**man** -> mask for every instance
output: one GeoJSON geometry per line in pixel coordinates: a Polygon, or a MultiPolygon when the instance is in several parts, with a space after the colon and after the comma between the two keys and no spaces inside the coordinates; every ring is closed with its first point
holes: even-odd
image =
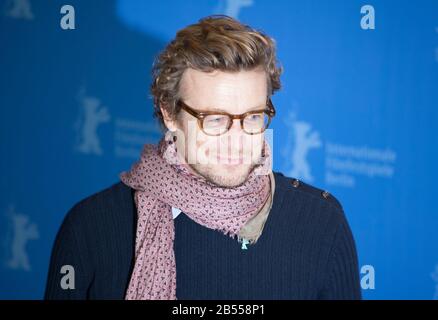
{"type": "Polygon", "coordinates": [[[121,181],[79,202],[68,213],[57,236],[53,250],[45,295],[47,299],[336,299],[360,299],[357,256],[353,238],[340,203],[328,193],[272,170],[272,152],[266,138],[267,128],[276,111],[269,97],[280,87],[281,68],[277,64],[274,41],[264,34],[225,16],[211,16],[181,30],[159,56],[154,66],[151,91],[154,98],[155,114],[166,131],[158,145],[145,145],[138,162],[120,176],[121,181]],[[60,271],[65,264],[74,269],[74,289],[61,285],[63,275],[60,271]]]}

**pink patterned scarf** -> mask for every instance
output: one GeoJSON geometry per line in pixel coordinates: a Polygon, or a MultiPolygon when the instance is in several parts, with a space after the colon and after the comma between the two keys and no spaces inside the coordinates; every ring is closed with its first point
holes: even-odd
{"type": "Polygon", "coordinates": [[[191,219],[208,228],[217,230],[232,237],[238,236],[238,242],[255,243],[260,235],[272,205],[273,194],[275,187],[271,165],[271,156],[269,144],[264,140],[264,156],[243,184],[234,188],[220,187],[208,181],[201,176],[192,174],[188,169],[187,163],[177,163],[178,156],[175,145],[166,133],[158,145],[145,144],[139,161],[134,164],[129,172],[121,172],[120,177],[122,182],[134,189],[138,215],[135,251],[135,263],[126,294],[125,299],[165,300],[176,299],[176,265],[173,244],[175,236],[174,231],[174,224],[171,207],[178,208],[191,219]]]}

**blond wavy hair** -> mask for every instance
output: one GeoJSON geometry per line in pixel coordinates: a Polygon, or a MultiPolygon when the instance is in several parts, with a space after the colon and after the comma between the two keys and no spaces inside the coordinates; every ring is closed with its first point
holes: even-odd
{"type": "Polygon", "coordinates": [[[166,130],[160,106],[168,112],[172,120],[179,113],[177,102],[181,97],[179,87],[180,81],[185,70],[190,68],[205,72],[210,72],[216,70],[233,72],[263,68],[267,75],[268,96],[281,88],[280,77],[283,70],[276,58],[275,40],[263,33],[228,16],[222,15],[213,15],[201,19],[195,24],[190,25],[178,31],[176,36],[156,58],[153,65],[152,72],[151,97],[154,101],[154,117],[158,118],[162,129],[166,130]]]}

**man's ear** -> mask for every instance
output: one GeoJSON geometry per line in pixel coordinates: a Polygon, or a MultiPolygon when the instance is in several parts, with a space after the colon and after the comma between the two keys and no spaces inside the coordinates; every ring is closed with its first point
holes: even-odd
{"type": "Polygon", "coordinates": [[[167,111],[166,106],[165,104],[161,103],[160,105],[160,109],[162,113],[165,126],[171,131],[176,131],[177,127],[176,123],[176,119],[172,119],[169,112],[167,111]]]}

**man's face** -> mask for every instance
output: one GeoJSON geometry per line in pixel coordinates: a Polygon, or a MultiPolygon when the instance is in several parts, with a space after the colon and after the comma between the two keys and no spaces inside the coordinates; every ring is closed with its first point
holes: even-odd
{"type": "MultiPolygon", "coordinates": [[[[167,127],[177,134],[177,146],[178,152],[190,166],[191,171],[197,173],[216,185],[224,187],[235,187],[245,182],[251,171],[260,159],[263,143],[264,133],[252,135],[246,133],[242,130],[239,119],[234,120],[228,132],[218,136],[211,136],[204,133],[200,127],[196,118],[185,110],[181,110],[176,121],[165,121],[167,127]]],[[[233,73],[218,71],[207,73],[188,68],[183,75],[180,84],[180,91],[183,102],[197,111],[220,111],[232,114],[242,114],[249,111],[262,109],[266,108],[267,90],[267,80],[265,71],[261,70],[243,71],[233,73]]]]}

